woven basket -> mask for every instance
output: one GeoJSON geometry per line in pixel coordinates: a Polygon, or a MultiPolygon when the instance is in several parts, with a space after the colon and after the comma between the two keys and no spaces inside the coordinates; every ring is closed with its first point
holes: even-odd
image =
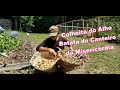
{"type": "Polygon", "coordinates": [[[36,52],[32,57],[30,61],[31,64],[35,69],[46,72],[55,72],[56,70],[55,65],[57,61],[57,57],[54,56],[49,54],[49,52],[36,52]]]}
{"type": "MultiPolygon", "coordinates": [[[[87,55],[86,54],[76,55],[77,54],[70,55],[66,55],[68,56],[61,54],[59,51],[59,56],[61,57],[59,61],[58,60],[59,67],[60,65],[60,70],[65,73],[76,69],[82,65],[84,64],[84,61],[85,63],[88,59],[87,55]]],[[[66,50],[62,51],[66,53],[67,51],[66,50]]]]}
{"type": "MultiPolygon", "coordinates": [[[[74,55],[68,55],[62,54],[60,51],[58,55],[59,57],[60,55],[60,61],[59,62],[63,64],[61,65],[65,64],[63,65],[70,66],[78,66],[82,64],[83,59],[80,59],[80,55],[72,54],[74,55]]],[[[65,53],[68,51],[66,50],[62,51],[65,53]]]]}

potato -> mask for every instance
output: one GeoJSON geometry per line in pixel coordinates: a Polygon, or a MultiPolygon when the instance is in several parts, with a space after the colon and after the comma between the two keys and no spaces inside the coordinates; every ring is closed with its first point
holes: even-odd
{"type": "Polygon", "coordinates": [[[57,57],[49,56],[51,55],[47,52],[36,52],[33,56],[30,61],[31,65],[35,68],[42,71],[46,71],[49,72],[49,70],[51,70],[53,68],[57,61],[57,57]]]}

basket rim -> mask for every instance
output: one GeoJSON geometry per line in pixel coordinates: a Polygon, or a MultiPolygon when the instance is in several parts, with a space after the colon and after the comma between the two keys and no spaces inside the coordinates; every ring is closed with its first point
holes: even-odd
{"type": "MultiPolygon", "coordinates": [[[[37,52],[34,53],[30,61],[31,65],[36,69],[42,71],[51,72],[51,70],[55,71],[53,69],[55,65],[58,60],[57,61],[57,57],[53,58],[55,59],[49,59],[53,61],[51,65],[48,67],[44,69],[40,66],[40,68],[38,64],[39,64],[38,62],[40,61],[35,62],[35,61],[38,55],[40,59],[41,57],[41,53],[37,51],[37,52]],[[37,64],[35,64],[36,62],[37,64]]],[[[46,59],[45,57],[45,61],[48,61],[46,59]]],[[[43,58],[43,57],[42,56],[42,58],[43,58]]],[[[39,59],[38,58],[38,60],[39,60],[39,59]]]]}

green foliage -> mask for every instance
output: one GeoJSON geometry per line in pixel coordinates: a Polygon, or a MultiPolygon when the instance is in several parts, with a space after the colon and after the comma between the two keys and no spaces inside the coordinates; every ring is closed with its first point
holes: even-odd
{"type": "Polygon", "coordinates": [[[103,26],[108,26],[106,27],[111,26],[112,28],[112,30],[104,31],[99,33],[100,37],[102,34],[102,36],[111,35],[116,35],[115,30],[115,23],[111,22],[105,22],[104,21],[103,26]]]}
{"type": "Polygon", "coordinates": [[[0,52],[7,52],[11,50],[14,50],[19,48],[19,42],[17,38],[10,37],[6,32],[4,32],[0,34],[0,52]]]}
{"type": "Polygon", "coordinates": [[[107,35],[116,36],[116,41],[120,41],[120,35],[119,37],[120,30],[120,26],[119,22],[114,22],[106,21],[108,22],[104,22],[103,25],[104,26],[111,26],[112,28],[112,30],[108,31],[104,31],[99,33],[100,36],[106,36],[107,35]]]}
{"type": "Polygon", "coordinates": [[[69,21],[83,18],[86,19],[92,18],[96,16],[0,16],[2,18],[6,18],[11,19],[14,24],[13,25],[13,30],[17,29],[22,31],[29,32],[44,33],[48,32],[49,27],[52,25],[54,25],[65,22],[65,21],[69,21]]]}
{"type": "Polygon", "coordinates": [[[32,29],[32,27],[34,27],[33,23],[34,19],[34,16],[21,16],[19,17],[21,24],[21,25],[24,30],[24,31],[28,31],[32,29]]]}
{"type": "Polygon", "coordinates": [[[117,38],[117,42],[120,43],[120,34],[115,38],[117,38]]]}
{"type": "Polygon", "coordinates": [[[42,29],[43,31],[41,32],[48,32],[48,30],[51,25],[55,25],[58,24],[60,16],[44,16],[42,19],[40,25],[41,23],[42,29]]]}

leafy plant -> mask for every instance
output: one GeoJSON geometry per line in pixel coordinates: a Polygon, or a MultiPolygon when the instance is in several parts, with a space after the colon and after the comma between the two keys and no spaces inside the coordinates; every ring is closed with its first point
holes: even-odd
{"type": "Polygon", "coordinates": [[[6,32],[2,32],[4,33],[0,34],[0,52],[7,52],[11,50],[14,50],[19,48],[19,40],[16,38],[9,36],[6,32]]]}

